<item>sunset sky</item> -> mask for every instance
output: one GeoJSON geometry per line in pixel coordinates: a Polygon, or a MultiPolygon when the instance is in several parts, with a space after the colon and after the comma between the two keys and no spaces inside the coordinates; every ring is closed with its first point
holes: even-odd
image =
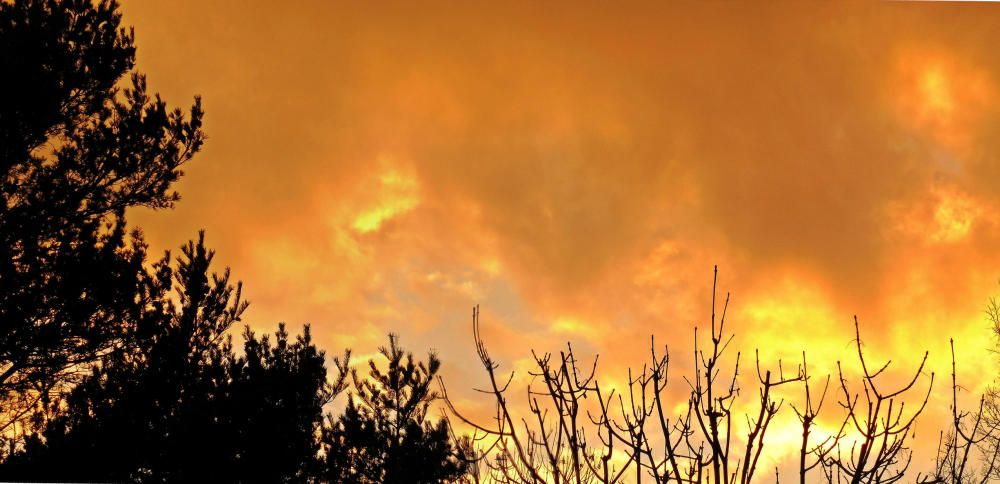
{"type": "Polygon", "coordinates": [[[602,3],[380,3],[196,1],[124,2],[124,23],[136,27],[139,68],[170,105],[186,107],[194,95],[203,95],[208,141],[177,186],[183,199],[173,211],[130,213],[157,252],[178,247],[204,227],[221,265],[231,266],[252,305],[244,321],[259,331],[311,323],[318,343],[331,354],[351,346],[363,360],[394,330],[415,353],[438,350],[447,386],[474,412],[489,405],[470,390],[484,380],[472,343],[470,308],[480,303],[486,343],[507,368],[527,369],[533,349],[552,352],[569,340],[588,356],[599,352],[608,379],[623,378],[626,366],[642,365],[650,333],[673,348],[677,375],[689,369],[692,328],[708,322],[713,265],[719,265],[721,289],[732,293],[729,321],[746,356],[759,347],[764,362],[795,361],[807,350],[811,373],[824,375],[851,358],[854,314],[873,359],[892,358],[903,376],[928,349],[939,388],[921,427],[936,438],[947,409],[948,340],[955,337],[960,377],[972,393],[987,386],[996,372],[992,335],[983,311],[991,295],[1000,294],[1000,55],[1000,6],[939,4],[676,3],[613,9],[602,3]]]}

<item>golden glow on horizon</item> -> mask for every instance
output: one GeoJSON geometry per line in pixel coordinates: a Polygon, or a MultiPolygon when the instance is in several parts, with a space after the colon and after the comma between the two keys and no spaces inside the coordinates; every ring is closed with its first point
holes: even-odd
{"type": "Polygon", "coordinates": [[[852,348],[848,343],[853,328],[850,313],[836,310],[826,298],[821,290],[808,282],[808,278],[800,275],[789,274],[783,284],[770,286],[763,295],[747,294],[748,302],[742,305],[742,312],[735,315],[734,322],[744,329],[743,337],[753,339],[753,348],[758,348],[762,364],[777,369],[779,359],[786,370],[792,372],[802,363],[802,350],[808,350],[807,361],[811,373],[819,375],[836,373],[836,361],[852,362],[852,348]]]}

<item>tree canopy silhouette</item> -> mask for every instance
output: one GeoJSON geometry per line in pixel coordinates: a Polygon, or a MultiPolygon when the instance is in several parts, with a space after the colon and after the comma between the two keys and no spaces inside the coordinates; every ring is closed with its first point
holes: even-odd
{"type": "Polygon", "coordinates": [[[137,323],[128,327],[124,346],[112,353],[51,412],[56,415],[44,428],[43,432],[30,438],[24,451],[12,456],[0,470],[4,478],[173,482],[213,478],[245,482],[278,482],[304,478],[312,472],[318,447],[317,438],[323,407],[333,390],[327,382],[323,353],[313,346],[308,328],[293,342],[282,325],[273,340],[245,331],[243,354],[237,356],[226,333],[247,307],[240,297],[240,285],[230,285],[228,270],[221,275],[209,273],[213,254],[201,240],[183,247],[183,256],[173,265],[169,254],[156,264],[144,282],[144,305],[137,323]]]}
{"type": "Polygon", "coordinates": [[[431,483],[454,482],[467,472],[471,451],[453,439],[446,418],[435,422],[428,417],[429,405],[439,397],[432,387],[441,362],[434,353],[429,353],[427,363],[415,361],[413,355],[404,351],[398,343],[398,337],[390,335],[389,346],[380,348],[380,353],[385,360],[385,370],[373,360],[368,361],[370,376],[366,379],[360,378],[356,369],[352,371],[353,391],[340,418],[330,417],[323,434],[323,443],[326,463],[324,480],[331,482],[356,483],[431,483]]]}
{"type": "MultiPolygon", "coordinates": [[[[694,340],[693,365],[684,379],[679,407],[668,396],[669,354],[650,339],[649,360],[618,387],[598,382],[597,362],[586,366],[569,342],[560,353],[535,353],[525,408],[511,404],[513,375],[504,379],[480,335],[478,306],[473,315],[474,346],[490,385],[484,392],[496,408],[492,421],[478,422],[459,414],[455,404],[432,388],[442,364],[433,351],[421,362],[402,348],[395,334],[363,373],[350,367],[350,351],[333,360],[332,375],[307,326],[293,338],[281,323],[272,337],[244,329],[240,348],[233,348],[232,332],[247,308],[240,283],[231,283],[229,269],[215,274],[204,234],[182,246],[180,257],[151,260],[140,232],[129,228],[124,216],[130,207],[170,208],[180,197],[172,188],[203,142],[201,101],[197,96],[186,114],[149,93],[145,77],[134,70],[136,48],[132,31],[123,27],[118,3],[112,0],[0,0],[0,233],[0,441],[0,480],[178,482],[216,480],[243,482],[441,483],[454,481],[615,483],[648,477],[657,482],[730,484],[755,482],[766,472],[760,460],[772,420],[782,408],[791,408],[801,425],[798,482],[818,479],[841,483],[896,482],[911,477],[923,483],[988,481],[1000,477],[1000,391],[994,385],[975,407],[962,407],[952,347],[951,419],[940,436],[936,467],[927,475],[911,473],[916,420],[928,405],[934,380],[925,356],[897,388],[877,378],[890,367],[870,362],[855,318],[853,345],[861,372],[845,372],[838,361],[836,379],[811,380],[805,357],[793,372],[755,360],[756,378],[739,379],[741,361],[726,320],[728,294],[720,309],[713,281],[710,319],[694,340]],[[475,433],[469,438],[456,438],[447,418],[430,415],[440,400],[475,433]],[[824,405],[840,424],[833,434],[823,436],[816,421],[824,405]],[[350,388],[344,410],[334,415],[326,404],[350,388]],[[746,397],[752,414],[740,416],[733,402],[746,397]]],[[[992,300],[987,313],[1000,336],[1000,304],[992,300]]]]}
{"type": "Polygon", "coordinates": [[[197,97],[188,114],[169,109],[158,96],[150,96],[144,75],[134,72],[135,50],[133,33],[122,28],[117,2],[81,0],[27,0],[0,3],[0,72],[4,72],[0,97],[0,342],[0,401],[6,418],[0,425],[4,435],[61,383],[67,383],[116,343],[119,323],[135,317],[135,295],[141,283],[145,248],[138,234],[128,237],[124,216],[128,207],[169,208],[179,197],[170,188],[181,174],[180,167],[198,151],[203,143],[201,105],[197,97]],[[121,79],[131,72],[131,81],[125,89],[118,87],[121,79]]]}
{"type": "Polygon", "coordinates": [[[293,340],[281,325],[272,338],[244,330],[242,351],[234,350],[229,331],[246,309],[239,284],[230,284],[228,268],[222,275],[210,272],[213,255],[201,238],[184,246],[176,262],[169,254],[152,264],[140,232],[128,230],[124,214],[129,207],[170,208],[180,197],[170,188],[182,174],[180,168],[199,151],[203,143],[201,99],[196,98],[188,113],[169,109],[159,97],[149,94],[145,77],[135,70],[134,33],[122,26],[118,3],[110,0],[21,0],[0,3],[0,66],[7,75],[0,90],[0,402],[0,434],[5,440],[0,476],[7,479],[166,482],[218,478],[246,483],[338,479],[438,482],[462,475],[464,467],[444,421],[431,423],[426,414],[435,394],[428,389],[440,364],[433,355],[426,366],[404,356],[392,338],[388,355],[395,366],[371,382],[352,373],[360,408],[350,404],[348,414],[323,428],[324,404],[346,387],[349,357],[334,360],[338,377],[328,381],[324,353],[313,345],[308,326],[293,340]],[[419,464],[421,472],[403,474],[408,467],[419,464]],[[342,465],[361,465],[365,471],[347,470],[342,465]],[[372,434],[353,432],[357,426],[372,430],[372,434]]]}

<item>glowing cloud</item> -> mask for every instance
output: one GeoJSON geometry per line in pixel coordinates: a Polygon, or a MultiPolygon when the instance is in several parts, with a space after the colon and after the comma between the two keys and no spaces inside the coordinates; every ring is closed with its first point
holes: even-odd
{"type": "Polygon", "coordinates": [[[898,106],[900,118],[903,123],[947,149],[955,151],[954,155],[966,155],[986,110],[990,109],[994,98],[994,89],[991,81],[981,69],[959,60],[952,55],[940,50],[928,49],[910,51],[901,58],[898,106]]]}
{"type": "MultiPolygon", "coordinates": [[[[991,46],[1000,42],[995,16],[987,6],[902,5],[653,3],[628,12],[585,3],[541,8],[504,3],[436,9],[401,5],[374,10],[360,3],[306,2],[287,9],[249,1],[236,10],[226,2],[127,2],[122,10],[140,37],[139,61],[153,88],[175,103],[197,92],[206,98],[208,144],[177,188],[185,198],[173,211],[135,213],[154,250],[172,248],[205,227],[224,265],[245,282],[252,324],[313,322],[314,335],[331,353],[347,344],[369,352],[392,330],[413,350],[439,349],[449,390],[474,402],[477,371],[469,335],[468,307],[481,302],[497,357],[515,367],[530,363],[530,348],[556,352],[567,341],[584,342],[616,379],[647,352],[650,334],[671,347],[680,374],[690,365],[691,327],[706,324],[712,265],[720,265],[720,289],[732,291],[731,325],[743,350],[761,349],[762,364],[797,364],[805,349],[813,375],[832,373],[837,360],[852,361],[852,314],[858,314],[874,359],[899,361],[902,374],[925,348],[940,358],[951,335],[980,374],[991,361],[984,349],[991,341],[981,313],[1000,271],[996,145],[1000,123],[995,97],[1000,64],[991,46]]],[[[927,433],[935,435],[947,405],[927,415],[927,433]]],[[[772,438],[793,445],[793,429],[781,425],[772,438]]]]}
{"type": "Polygon", "coordinates": [[[962,239],[967,236],[980,212],[978,205],[969,196],[957,191],[943,191],[938,194],[938,202],[934,212],[933,219],[937,226],[935,231],[930,236],[933,241],[942,242],[954,242],[962,239]]]}
{"type": "Polygon", "coordinates": [[[391,170],[380,175],[377,190],[377,200],[374,207],[368,208],[354,218],[352,226],[358,232],[364,234],[376,231],[387,221],[414,208],[418,204],[417,187],[416,179],[406,176],[397,171],[391,170]]]}

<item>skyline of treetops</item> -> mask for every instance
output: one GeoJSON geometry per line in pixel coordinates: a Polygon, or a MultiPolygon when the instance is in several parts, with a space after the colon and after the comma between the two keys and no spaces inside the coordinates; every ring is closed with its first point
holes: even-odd
{"type": "Polygon", "coordinates": [[[998,151],[1000,60],[991,53],[1000,9],[992,5],[886,4],[433,4],[267,3],[17,0],[0,3],[0,161],[0,402],[0,480],[35,482],[168,482],[529,483],[1000,482],[1000,302],[998,151]]]}

